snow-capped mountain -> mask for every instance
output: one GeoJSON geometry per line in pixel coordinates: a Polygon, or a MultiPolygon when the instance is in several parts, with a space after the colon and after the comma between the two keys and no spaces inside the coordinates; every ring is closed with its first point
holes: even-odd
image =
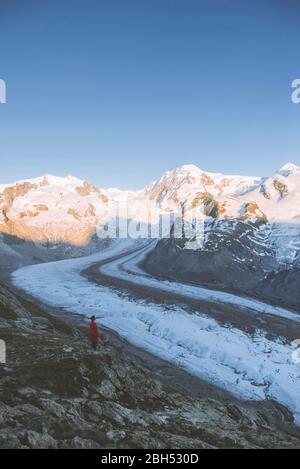
{"type": "Polygon", "coordinates": [[[187,212],[200,206],[199,215],[209,223],[213,220],[238,220],[244,222],[297,225],[291,231],[299,233],[297,226],[300,219],[300,168],[288,163],[268,178],[243,176],[227,176],[223,174],[206,172],[194,165],[185,165],[167,172],[157,181],[138,191],[124,191],[114,188],[103,190],[88,182],[72,176],[58,177],[47,175],[35,179],[19,181],[14,184],[0,185],[0,232],[36,242],[63,243],[74,245],[82,245],[88,243],[94,234],[96,226],[116,216],[144,223],[158,223],[159,216],[172,212],[177,212],[183,208],[187,212]]]}
{"type": "Polygon", "coordinates": [[[151,188],[150,194],[164,210],[182,205],[186,212],[198,206],[204,208],[198,215],[204,218],[204,245],[192,251],[186,248],[187,244],[186,239],[162,239],[145,262],[146,269],[156,274],[242,292],[259,295],[265,298],[283,302],[294,307],[300,307],[300,204],[300,168],[292,164],[286,164],[269,178],[245,178],[238,176],[228,176],[206,173],[193,166],[185,166],[167,174],[151,188]]]}
{"type": "Polygon", "coordinates": [[[203,206],[205,218],[252,220],[259,220],[273,222],[296,222],[300,220],[300,168],[288,163],[268,178],[243,176],[227,176],[223,174],[206,172],[194,165],[185,165],[166,173],[156,182],[139,191],[123,191],[115,188],[103,190],[88,182],[72,176],[60,177],[46,175],[35,179],[19,181],[14,184],[0,185],[0,231],[27,239],[55,242],[65,242],[73,244],[81,244],[87,242],[94,231],[95,225],[106,217],[114,216],[121,206],[121,217],[146,221],[149,211],[157,217],[162,213],[177,211],[182,207],[187,211],[198,206],[203,206]]]}
{"type": "Polygon", "coordinates": [[[138,225],[158,225],[160,216],[183,210],[185,214],[196,208],[202,208],[196,215],[204,219],[205,235],[204,245],[191,252],[186,240],[162,239],[147,262],[148,267],[156,272],[187,279],[244,291],[250,287],[255,291],[270,289],[269,279],[280,285],[286,285],[286,294],[280,290],[277,296],[285,297],[297,294],[300,263],[300,168],[292,164],[286,164],[269,177],[228,176],[218,173],[206,172],[193,165],[185,165],[166,173],[157,181],[138,191],[124,191],[114,188],[103,190],[86,181],[70,176],[62,178],[47,175],[36,179],[20,181],[14,184],[0,185],[0,250],[2,259],[13,259],[15,265],[20,265],[25,252],[30,257],[24,263],[41,262],[48,258],[28,247],[28,241],[57,250],[54,259],[86,254],[86,248],[81,252],[81,246],[87,246],[90,252],[99,249],[98,239],[95,235],[99,223],[104,226],[109,220],[118,216],[123,219],[136,221],[138,225]],[[19,249],[15,243],[27,241],[26,249],[19,249]],[[8,235],[16,240],[12,244],[2,237],[8,235]],[[66,246],[70,246],[71,251],[66,253],[66,246]],[[289,290],[292,284],[293,292],[289,290]]]}
{"type": "Polygon", "coordinates": [[[186,165],[166,173],[158,182],[154,183],[146,193],[150,200],[155,200],[162,210],[176,211],[182,205],[186,211],[202,205],[205,217],[222,218],[220,219],[263,220],[277,222],[294,222],[300,220],[300,168],[290,163],[285,165],[268,178],[258,177],[226,176],[222,174],[205,172],[193,165],[186,165]]]}
{"type": "Polygon", "coordinates": [[[14,184],[0,185],[0,231],[20,238],[37,242],[68,243],[75,245],[85,244],[89,241],[97,223],[107,212],[109,199],[105,193],[90,183],[71,176],[63,178],[46,175],[36,179],[20,181],[14,184]]]}
{"type": "Polygon", "coordinates": [[[194,165],[185,165],[168,172],[157,182],[152,185],[147,192],[149,198],[156,201],[160,207],[166,210],[177,210],[180,205],[184,204],[187,209],[194,204],[196,200],[201,201],[199,194],[209,194],[213,197],[217,198],[239,196],[255,188],[261,183],[262,179],[257,177],[231,176],[226,176],[220,173],[214,173],[206,172],[194,165]]]}
{"type": "Polygon", "coordinates": [[[291,164],[287,164],[274,173],[271,177],[267,178],[258,188],[241,198],[244,203],[251,197],[251,201],[255,202],[266,215],[268,220],[274,222],[295,222],[300,221],[300,168],[291,164]]]}

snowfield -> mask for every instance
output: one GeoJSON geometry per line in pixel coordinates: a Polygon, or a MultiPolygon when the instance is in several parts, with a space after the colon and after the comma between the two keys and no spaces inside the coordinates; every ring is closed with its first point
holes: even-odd
{"type": "MultiPolygon", "coordinates": [[[[150,248],[149,242],[126,240],[116,242],[103,252],[87,257],[30,266],[15,271],[12,276],[14,285],[50,305],[88,316],[95,314],[101,324],[114,330],[133,344],[178,366],[201,378],[227,390],[239,398],[256,400],[273,399],[288,407],[294,414],[296,423],[300,426],[300,364],[293,363],[292,357],[293,347],[279,338],[275,341],[268,340],[262,331],[257,331],[256,335],[252,336],[232,327],[222,326],[216,321],[205,314],[191,314],[176,305],[170,308],[140,300],[135,300],[106,286],[96,285],[80,275],[81,271],[94,263],[124,253],[124,258],[101,266],[102,272],[136,282],[154,286],[187,295],[214,295],[215,301],[226,302],[251,302],[250,307],[263,314],[270,312],[269,307],[261,302],[203,289],[187,285],[168,282],[161,282],[144,275],[137,264],[150,248]],[[125,254],[138,248],[140,253],[125,254]]],[[[291,319],[298,320],[291,312],[275,307],[270,313],[291,319]]]]}
{"type": "Polygon", "coordinates": [[[153,242],[147,245],[136,254],[127,256],[121,259],[116,260],[104,265],[100,269],[101,272],[113,277],[129,281],[173,293],[177,293],[184,296],[196,299],[207,300],[218,303],[225,303],[249,309],[264,314],[269,314],[300,322],[300,315],[283,308],[270,305],[261,301],[250,298],[239,296],[233,294],[177,282],[173,282],[164,280],[157,280],[146,274],[139,266],[149,252],[154,248],[153,242]]]}

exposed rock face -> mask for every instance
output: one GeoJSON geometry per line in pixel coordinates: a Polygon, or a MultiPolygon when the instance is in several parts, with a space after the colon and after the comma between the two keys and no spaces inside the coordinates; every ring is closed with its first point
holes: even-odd
{"type": "Polygon", "coordinates": [[[283,196],[287,194],[288,194],[288,186],[277,178],[276,177],[273,181],[274,188],[279,192],[281,198],[285,197],[283,196]]]}
{"type": "Polygon", "coordinates": [[[300,275],[299,226],[269,225],[264,216],[255,204],[247,205],[240,221],[222,220],[218,219],[204,224],[205,230],[205,239],[204,246],[195,250],[186,249],[187,240],[165,239],[159,241],[155,249],[149,254],[144,263],[144,268],[155,275],[161,275],[176,279],[227,290],[231,290],[251,296],[255,295],[265,300],[298,310],[300,309],[300,275]]]}
{"type": "Polygon", "coordinates": [[[12,207],[15,199],[19,197],[23,197],[29,192],[38,188],[38,185],[27,182],[23,183],[18,183],[14,186],[6,187],[0,196],[0,205],[2,212],[2,214],[6,222],[8,222],[9,218],[7,215],[12,207]]]}
{"type": "Polygon", "coordinates": [[[95,207],[91,204],[89,204],[89,207],[83,212],[78,211],[72,208],[71,207],[68,211],[68,214],[73,216],[75,219],[80,221],[82,218],[95,217],[96,215],[95,211],[95,207]]]}
{"type": "Polygon", "coordinates": [[[132,219],[145,224],[151,217],[151,223],[158,224],[159,216],[183,210],[187,213],[195,208],[203,208],[200,217],[228,220],[262,221],[291,223],[300,219],[299,205],[300,169],[289,163],[268,178],[260,178],[237,176],[226,176],[222,174],[205,172],[193,165],[186,165],[167,172],[156,182],[139,191],[120,191],[116,189],[102,190],[87,181],[82,181],[71,176],[59,178],[48,175],[44,177],[8,185],[0,186],[0,232],[29,241],[54,244],[63,243],[78,246],[87,244],[95,233],[97,225],[115,218],[117,214],[126,219],[132,219]]]}
{"type": "Polygon", "coordinates": [[[42,242],[42,243],[24,240],[16,237],[0,233],[0,252],[1,264],[0,277],[5,275],[10,272],[25,265],[59,260],[69,258],[80,257],[92,254],[100,250],[108,245],[110,241],[106,239],[107,240],[100,239],[91,233],[91,237],[86,245],[77,245],[65,243],[54,243],[42,242]]]}
{"type": "Polygon", "coordinates": [[[272,199],[271,198],[271,195],[270,194],[267,190],[265,184],[262,184],[260,188],[260,193],[268,200],[272,199]]]}
{"type": "Polygon", "coordinates": [[[256,287],[256,293],[270,300],[276,301],[281,300],[285,303],[292,308],[299,310],[300,300],[300,290],[299,286],[300,280],[300,267],[296,265],[294,268],[285,269],[277,272],[273,272],[267,275],[265,279],[256,287]]]}
{"type": "Polygon", "coordinates": [[[222,216],[226,211],[226,203],[219,203],[213,196],[213,195],[208,192],[197,192],[192,202],[191,207],[192,209],[203,206],[204,211],[204,215],[210,217],[214,218],[218,218],[222,216]]]}
{"type": "Polygon", "coordinates": [[[247,202],[242,208],[242,214],[240,218],[242,221],[250,220],[262,222],[267,222],[267,218],[265,214],[261,211],[257,203],[253,202],[247,202]]]}
{"type": "MultiPolygon", "coordinates": [[[[267,292],[272,293],[266,283],[270,278],[269,259],[273,256],[273,278],[282,270],[289,270],[288,278],[294,275],[293,290],[296,294],[297,275],[291,273],[298,270],[300,255],[300,211],[299,207],[300,189],[300,168],[288,163],[268,178],[258,178],[238,176],[226,176],[222,174],[205,172],[193,165],[185,165],[164,174],[160,180],[147,186],[145,190],[137,191],[102,190],[87,181],[82,181],[73,177],[57,178],[49,175],[29,181],[23,181],[12,185],[0,186],[0,256],[5,267],[11,258],[12,266],[19,267],[23,264],[63,258],[93,252],[99,245],[95,238],[102,230],[96,230],[97,224],[113,221],[118,213],[122,220],[133,220],[144,227],[151,220],[152,225],[158,227],[160,216],[183,212],[187,218],[196,211],[209,229],[208,247],[198,252],[194,260],[186,249],[179,253],[172,250],[176,244],[168,241],[160,243],[156,251],[164,246],[164,252],[169,251],[177,258],[163,256],[162,273],[172,273],[173,266],[178,264],[177,255],[181,260],[179,264],[183,269],[179,274],[195,281],[217,284],[245,291],[247,281],[256,290],[256,281],[262,283],[267,292]],[[249,241],[249,229],[256,233],[260,231],[248,228],[251,224],[255,226],[265,225],[264,244],[259,247],[260,239],[255,241],[255,236],[249,241]],[[243,272],[242,280],[234,279],[234,269],[238,272],[243,272]],[[211,242],[217,246],[212,258],[209,254],[211,242]],[[215,273],[212,260],[219,271],[215,273]],[[223,274],[229,264],[231,268],[223,274]],[[1,238],[1,232],[8,236],[1,238]],[[222,272],[224,279],[218,279],[222,272]],[[188,274],[189,264],[192,269],[188,274]],[[255,260],[253,266],[253,252],[255,260]],[[212,224],[215,221],[222,223],[212,224]],[[258,249],[260,254],[255,254],[258,249]]],[[[286,301],[292,292],[286,288],[283,298],[277,298],[286,301]]],[[[159,271],[160,266],[152,263],[155,270],[159,271]]],[[[257,292],[263,289],[257,285],[257,292]]]]}
{"type": "Polygon", "coordinates": [[[154,251],[149,255],[144,264],[146,269],[156,274],[166,275],[176,279],[187,280],[202,284],[216,286],[222,288],[233,289],[237,291],[250,291],[258,285],[265,277],[267,272],[275,271],[277,266],[273,250],[267,247],[265,243],[266,234],[262,224],[217,220],[205,225],[205,243],[203,249],[193,250],[183,249],[187,240],[166,239],[160,241],[154,251]]]}
{"type": "Polygon", "coordinates": [[[7,366],[0,365],[0,448],[229,448],[293,448],[300,447],[300,433],[292,424],[292,417],[287,410],[271,401],[267,404],[241,402],[229,399],[225,402],[205,397],[195,397],[175,386],[164,384],[153,377],[147,369],[137,364],[119,348],[103,338],[96,354],[90,350],[85,330],[80,327],[73,327],[51,316],[34,304],[17,297],[4,286],[0,286],[0,337],[6,341],[8,348],[7,366]]]}
{"type": "Polygon", "coordinates": [[[199,181],[203,175],[202,171],[193,167],[183,167],[167,174],[153,187],[154,191],[160,188],[159,205],[169,199],[171,193],[187,211],[202,206],[203,219],[206,227],[205,247],[192,251],[188,249],[192,243],[185,241],[161,240],[154,251],[148,258],[145,265],[152,272],[178,279],[187,280],[226,289],[233,289],[239,292],[258,295],[266,300],[275,301],[294,308],[300,309],[299,295],[300,287],[299,267],[300,219],[299,203],[300,193],[300,168],[288,163],[270,177],[247,181],[237,177],[219,177],[219,175],[209,175],[214,184],[206,185],[199,181]],[[187,187],[187,174],[192,174],[193,180],[188,179],[187,187]]]}
{"type": "Polygon", "coordinates": [[[226,196],[231,196],[235,194],[240,194],[252,187],[255,187],[257,183],[256,178],[234,176],[226,177],[222,174],[205,172],[194,165],[185,165],[172,171],[168,171],[159,181],[150,186],[146,192],[149,198],[156,201],[162,209],[175,209],[182,204],[189,208],[192,205],[198,194],[208,194],[214,198],[216,204],[222,205],[223,201],[217,199],[226,196]]]}
{"type": "Polygon", "coordinates": [[[84,197],[91,196],[89,195],[97,194],[99,197],[100,201],[101,201],[106,204],[107,204],[109,200],[108,197],[103,194],[99,188],[87,181],[83,181],[83,183],[81,186],[77,186],[75,189],[78,193],[80,195],[84,197]]]}
{"type": "Polygon", "coordinates": [[[41,212],[49,210],[47,206],[42,204],[38,204],[33,206],[34,210],[29,210],[22,212],[19,213],[20,218],[25,218],[30,217],[32,218],[38,216],[41,212]]]}

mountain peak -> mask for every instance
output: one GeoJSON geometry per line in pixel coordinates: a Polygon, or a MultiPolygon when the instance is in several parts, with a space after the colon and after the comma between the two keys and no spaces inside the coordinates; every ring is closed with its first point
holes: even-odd
{"type": "Polygon", "coordinates": [[[283,175],[285,175],[287,176],[292,173],[300,169],[299,167],[292,163],[287,163],[281,167],[277,172],[283,175]]]}
{"type": "Polygon", "coordinates": [[[63,176],[56,176],[49,174],[44,174],[41,178],[37,178],[37,180],[42,178],[44,182],[46,182],[51,185],[64,185],[67,183],[74,183],[78,184],[82,183],[82,180],[76,177],[71,175],[63,176]]]}
{"type": "Polygon", "coordinates": [[[202,173],[203,171],[197,166],[193,164],[186,164],[181,166],[180,166],[175,169],[176,172],[187,172],[191,173],[195,172],[199,173],[200,172],[202,173]]]}

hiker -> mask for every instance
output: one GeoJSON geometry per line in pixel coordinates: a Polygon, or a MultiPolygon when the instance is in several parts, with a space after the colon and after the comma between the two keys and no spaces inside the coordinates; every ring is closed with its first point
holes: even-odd
{"type": "Polygon", "coordinates": [[[93,349],[96,350],[98,338],[99,338],[99,332],[98,327],[96,323],[96,318],[97,317],[93,316],[89,319],[91,320],[90,327],[90,332],[91,344],[93,349]]]}

